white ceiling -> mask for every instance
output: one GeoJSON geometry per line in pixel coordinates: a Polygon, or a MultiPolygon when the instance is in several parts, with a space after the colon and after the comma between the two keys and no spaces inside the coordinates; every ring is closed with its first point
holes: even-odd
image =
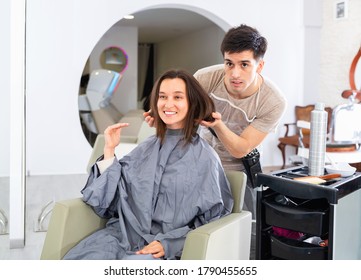
{"type": "Polygon", "coordinates": [[[174,38],[178,36],[212,26],[214,23],[203,16],[193,12],[181,9],[165,8],[160,9],[151,9],[138,12],[134,14],[135,18],[131,20],[123,19],[119,21],[116,25],[121,26],[134,26],[138,27],[138,37],[140,43],[158,43],[162,41],[174,38]]]}

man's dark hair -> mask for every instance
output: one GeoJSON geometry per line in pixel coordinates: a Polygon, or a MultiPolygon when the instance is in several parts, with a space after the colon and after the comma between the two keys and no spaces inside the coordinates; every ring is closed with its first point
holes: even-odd
{"type": "Polygon", "coordinates": [[[244,24],[240,25],[240,26],[232,28],[226,33],[221,45],[221,50],[223,57],[226,52],[231,53],[237,53],[249,50],[253,52],[255,60],[257,60],[263,57],[267,49],[267,39],[260,35],[257,29],[251,27],[244,24]]]}

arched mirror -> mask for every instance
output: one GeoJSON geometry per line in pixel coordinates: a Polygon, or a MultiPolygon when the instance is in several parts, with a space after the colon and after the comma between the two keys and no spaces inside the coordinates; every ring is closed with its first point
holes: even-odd
{"type": "MultiPolygon", "coordinates": [[[[134,18],[130,20],[123,18],[110,27],[99,40],[90,54],[86,64],[84,68],[80,86],[79,95],[85,94],[90,76],[96,71],[105,70],[120,74],[120,80],[117,87],[109,100],[108,107],[95,111],[87,112],[81,109],[83,103],[79,100],[80,119],[82,123],[83,133],[92,147],[97,136],[108,125],[126,118],[132,127],[124,131],[127,141],[133,141],[143,120],[143,113],[147,108],[147,100],[154,82],[159,75],[169,68],[182,68],[192,73],[203,67],[224,62],[219,47],[225,32],[218,25],[198,13],[178,8],[159,8],[141,11],[133,14],[134,18]],[[86,124],[86,118],[95,120],[92,127],[86,124]]],[[[110,73],[102,73],[103,77],[110,77],[110,73]]]]}

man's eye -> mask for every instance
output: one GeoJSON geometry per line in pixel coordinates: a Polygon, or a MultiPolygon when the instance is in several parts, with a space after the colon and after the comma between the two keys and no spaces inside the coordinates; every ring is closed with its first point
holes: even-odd
{"type": "Polygon", "coordinates": [[[242,67],[245,68],[249,67],[248,66],[248,64],[244,63],[242,63],[242,67]]]}

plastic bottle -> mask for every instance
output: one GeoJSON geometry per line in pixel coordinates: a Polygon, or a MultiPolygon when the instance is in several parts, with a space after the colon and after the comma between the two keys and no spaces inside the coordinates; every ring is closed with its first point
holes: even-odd
{"type": "Polygon", "coordinates": [[[309,160],[308,163],[308,172],[310,176],[319,176],[324,175],[325,156],[326,150],[326,139],[327,127],[328,113],[324,109],[325,105],[322,103],[315,103],[315,109],[311,113],[310,136],[309,160]]]}

